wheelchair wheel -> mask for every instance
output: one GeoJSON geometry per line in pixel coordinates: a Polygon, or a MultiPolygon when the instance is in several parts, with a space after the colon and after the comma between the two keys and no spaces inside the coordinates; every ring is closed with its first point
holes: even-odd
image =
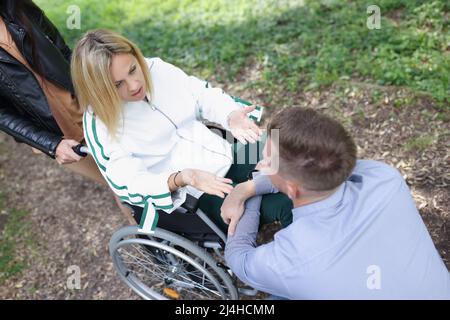
{"type": "Polygon", "coordinates": [[[122,280],[139,295],[144,299],[161,300],[173,299],[192,300],[237,299],[238,293],[229,274],[213,259],[209,253],[192,242],[178,235],[163,229],[157,228],[155,232],[146,239],[137,231],[137,227],[125,227],[116,232],[111,239],[109,248],[113,263],[122,280]]]}

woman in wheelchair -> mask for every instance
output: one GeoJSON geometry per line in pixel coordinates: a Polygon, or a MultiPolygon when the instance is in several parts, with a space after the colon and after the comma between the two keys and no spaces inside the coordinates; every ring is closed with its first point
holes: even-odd
{"type": "MultiPolygon", "coordinates": [[[[124,202],[144,208],[140,224],[140,231],[151,231],[156,228],[159,210],[170,213],[182,205],[188,193],[198,199],[198,205],[225,233],[227,226],[220,216],[220,208],[224,198],[236,184],[247,180],[259,159],[250,160],[248,143],[254,144],[261,140],[261,131],[250,117],[255,108],[251,106],[244,106],[218,88],[213,88],[209,83],[188,75],[178,68],[158,58],[144,58],[138,47],[126,38],[107,30],[95,30],[86,33],[79,41],[72,55],[71,72],[76,94],[80,104],[85,110],[83,120],[85,139],[101,172],[113,190],[124,202]],[[230,143],[207,128],[201,120],[218,123],[232,134],[240,143],[230,143]],[[237,163],[241,152],[247,153],[245,163],[237,163]]],[[[266,223],[279,220],[284,227],[291,222],[292,202],[283,194],[266,195],[261,204],[261,222],[266,223]]]]}

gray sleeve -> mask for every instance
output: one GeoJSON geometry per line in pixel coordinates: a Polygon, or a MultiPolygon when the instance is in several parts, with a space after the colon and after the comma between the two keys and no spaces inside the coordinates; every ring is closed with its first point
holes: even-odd
{"type": "Polygon", "coordinates": [[[240,255],[237,252],[248,249],[255,248],[256,246],[256,240],[259,224],[261,196],[255,196],[246,201],[244,214],[237,225],[234,235],[228,235],[225,251],[225,258],[227,261],[229,267],[233,270],[241,269],[239,265],[243,260],[237,259],[240,255]]]}
{"type": "Polygon", "coordinates": [[[283,279],[284,275],[277,271],[273,264],[277,257],[275,243],[271,242],[257,247],[256,239],[259,225],[261,196],[256,196],[246,201],[244,214],[238,224],[234,235],[228,237],[225,249],[225,258],[227,265],[240,280],[245,283],[258,290],[274,294],[279,296],[288,297],[283,279]]]}
{"type": "Polygon", "coordinates": [[[256,195],[262,195],[272,193],[278,193],[279,191],[272,183],[267,175],[261,174],[259,171],[256,175],[255,173],[253,179],[255,186],[256,195]]]}

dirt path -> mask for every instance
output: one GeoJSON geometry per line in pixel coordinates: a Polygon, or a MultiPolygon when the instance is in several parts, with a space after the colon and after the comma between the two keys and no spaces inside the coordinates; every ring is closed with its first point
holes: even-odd
{"type": "MultiPolygon", "coordinates": [[[[26,209],[29,213],[26,219],[30,227],[28,231],[32,237],[32,245],[25,240],[29,235],[18,236],[17,244],[18,254],[27,261],[28,265],[20,274],[10,277],[0,288],[0,299],[134,299],[138,298],[117,278],[108,253],[108,241],[113,232],[127,223],[116,207],[110,192],[83,178],[63,169],[46,157],[32,154],[29,147],[16,143],[7,135],[0,133],[0,176],[2,183],[1,191],[7,193],[6,208],[26,209]],[[67,271],[71,265],[78,265],[81,271],[81,290],[66,289],[67,271]]],[[[449,206],[450,192],[449,123],[436,118],[437,111],[425,100],[419,100],[409,106],[395,107],[395,99],[402,93],[397,90],[382,92],[385,98],[377,102],[371,101],[372,90],[356,86],[350,91],[334,88],[319,95],[304,95],[298,97],[298,105],[314,107],[341,120],[354,135],[358,145],[360,158],[382,160],[399,168],[411,187],[416,203],[438,249],[446,264],[450,269],[450,210],[449,206]],[[424,143],[420,137],[429,137],[424,143]]],[[[243,94],[242,97],[259,103],[264,98],[262,94],[253,96],[243,94]]],[[[0,226],[11,212],[7,210],[0,215],[0,226]]],[[[240,92],[238,87],[231,92],[240,92]]]]}
{"type": "Polygon", "coordinates": [[[29,265],[21,274],[8,279],[0,289],[0,298],[29,299],[135,299],[136,297],[119,279],[115,273],[108,251],[108,241],[113,232],[126,223],[120,212],[119,212],[109,191],[82,177],[65,170],[43,155],[34,155],[29,148],[23,144],[17,144],[7,135],[0,133],[0,175],[2,183],[2,191],[7,193],[7,208],[20,208],[28,211],[27,221],[33,226],[28,230],[34,239],[32,249],[24,243],[18,243],[19,255],[25,254],[29,265]],[[81,273],[81,290],[70,290],[66,288],[66,282],[71,273],[67,274],[68,268],[73,265],[79,266],[81,273]]]}

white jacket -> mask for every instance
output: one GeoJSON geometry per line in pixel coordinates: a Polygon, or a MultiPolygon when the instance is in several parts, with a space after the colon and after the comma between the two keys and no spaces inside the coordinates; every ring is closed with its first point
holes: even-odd
{"type": "Polygon", "coordinates": [[[144,101],[124,103],[116,138],[110,136],[105,126],[93,113],[91,107],[85,112],[83,120],[85,139],[102,174],[114,192],[125,202],[144,207],[140,227],[143,232],[152,232],[156,226],[158,216],[155,210],[160,209],[170,213],[181,205],[185,200],[187,192],[198,198],[203,193],[189,185],[171,193],[168,187],[168,178],[172,173],[188,168],[205,170],[221,176],[225,176],[233,161],[231,145],[206,127],[200,120],[205,119],[218,123],[228,130],[227,117],[232,111],[239,109],[242,105],[218,88],[213,88],[206,82],[185,74],[182,70],[158,58],[147,59],[153,86],[153,94],[150,104],[144,101]]]}

